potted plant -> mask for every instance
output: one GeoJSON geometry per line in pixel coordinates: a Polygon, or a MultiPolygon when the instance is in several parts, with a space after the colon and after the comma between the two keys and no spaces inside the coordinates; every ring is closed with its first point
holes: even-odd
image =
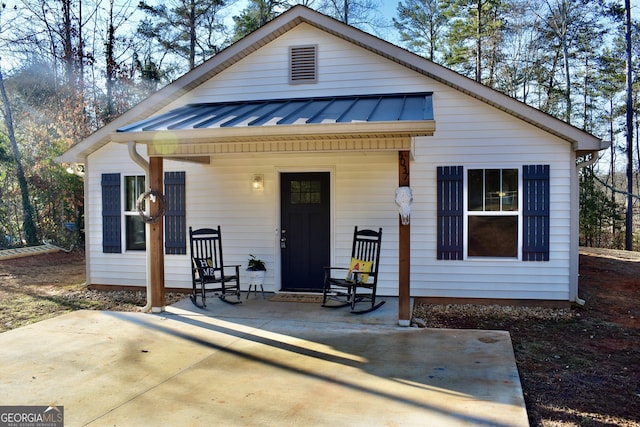
{"type": "Polygon", "coordinates": [[[263,284],[266,271],[266,266],[264,262],[253,255],[250,255],[250,258],[248,260],[248,265],[247,270],[249,278],[249,285],[258,285],[262,286],[263,284]]]}
{"type": "Polygon", "coordinates": [[[250,254],[250,257],[248,261],[248,266],[247,271],[267,271],[265,263],[261,260],[250,254]]]}

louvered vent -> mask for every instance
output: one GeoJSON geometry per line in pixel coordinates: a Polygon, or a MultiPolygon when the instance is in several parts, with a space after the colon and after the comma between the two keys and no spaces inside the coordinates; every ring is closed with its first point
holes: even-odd
{"type": "Polygon", "coordinates": [[[296,46],[290,48],[290,83],[312,83],[317,81],[317,46],[313,45],[308,46],[296,46]]]}

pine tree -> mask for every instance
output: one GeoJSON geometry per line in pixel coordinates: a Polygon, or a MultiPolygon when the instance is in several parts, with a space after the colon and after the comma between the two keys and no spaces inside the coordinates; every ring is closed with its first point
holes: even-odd
{"type": "Polygon", "coordinates": [[[138,33],[147,38],[153,39],[165,50],[187,60],[188,69],[193,69],[198,63],[202,62],[215,54],[222,48],[222,44],[216,44],[210,35],[211,31],[220,28],[217,16],[220,9],[224,4],[222,0],[172,0],[168,5],[162,3],[157,5],[141,1],[139,8],[147,13],[149,20],[138,28],[138,33]],[[200,61],[196,60],[199,55],[200,61]]]}
{"type": "Polygon", "coordinates": [[[436,60],[436,52],[440,57],[443,43],[443,34],[447,21],[441,6],[440,0],[409,0],[398,4],[397,14],[398,18],[393,18],[393,23],[400,35],[400,40],[406,45],[408,49],[431,60],[436,60]]]}
{"type": "Polygon", "coordinates": [[[234,33],[234,41],[237,41],[260,27],[280,14],[286,7],[286,2],[278,0],[249,0],[245,9],[241,11],[240,15],[234,16],[233,19],[235,24],[234,33]]]}
{"type": "Polygon", "coordinates": [[[445,56],[446,65],[480,82],[493,86],[495,78],[495,71],[499,62],[504,38],[506,10],[507,4],[501,0],[447,0],[443,3],[446,5],[445,14],[449,20],[449,28],[446,35],[447,45],[445,56]]]}

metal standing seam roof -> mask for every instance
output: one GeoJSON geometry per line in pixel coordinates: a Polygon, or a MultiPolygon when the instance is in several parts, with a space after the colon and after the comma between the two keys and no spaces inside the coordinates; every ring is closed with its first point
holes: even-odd
{"type": "Polygon", "coordinates": [[[116,131],[125,133],[130,132],[174,130],[190,130],[205,129],[316,124],[377,122],[420,121],[434,121],[431,93],[413,93],[409,94],[397,94],[304,98],[189,104],[120,128],[116,131]]]}

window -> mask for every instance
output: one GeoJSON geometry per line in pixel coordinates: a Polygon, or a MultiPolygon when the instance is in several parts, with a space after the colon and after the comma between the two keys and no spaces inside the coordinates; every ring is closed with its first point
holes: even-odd
{"type": "Polygon", "coordinates": [[[322,196],[321,187],[321,181],[317,180],[292,180],[290,186],[290,205],[309,204],[318,204],[322,203],[321,196],[322,196]]]}
{"type": "Polygon", "coordinates": [[[124,176],[124,209],[125,231],[125,246],[126,250],[146,250],[145,229],[145,225],[138,213],[137,206],[138,197],[145,192],[145,176],[124,176]]]}
{"type": "MultiPolygon", "coordinates": [[[[139,215],[137,209],[137,199],[145,190],[145,176],[126,176],[122,178],[120,173],[108,173],[102,175],[102,225],[103,253],[121,253],[123,240],[125,249],[131,251],[140,251],[146,249],[145,234],[146,227],[139,215]]],[[[164,197],[165,201],[164,234],[165,254],[186,254],[186,211],[185,172],[164,172],[164,197]]]]}
{"type": "Polygon", "coordinates": [[[517,258],[520,250],[522,261],[548,261],[550,249],[550,165],[524,165],[520,168],[498,169],[468,169],[465,175],[463,166],[441,166],[437,168],[437,259],[442,260],[464,260],[466,243],[466,257],[504,257],[517,258]]]}
{"type": "Polygon", "coordinates": [[[518,224],[519,220],[518,209],[518,169],[469,169],[467,175],[467,253],[469,257],[518,257],[518,224]]]}

